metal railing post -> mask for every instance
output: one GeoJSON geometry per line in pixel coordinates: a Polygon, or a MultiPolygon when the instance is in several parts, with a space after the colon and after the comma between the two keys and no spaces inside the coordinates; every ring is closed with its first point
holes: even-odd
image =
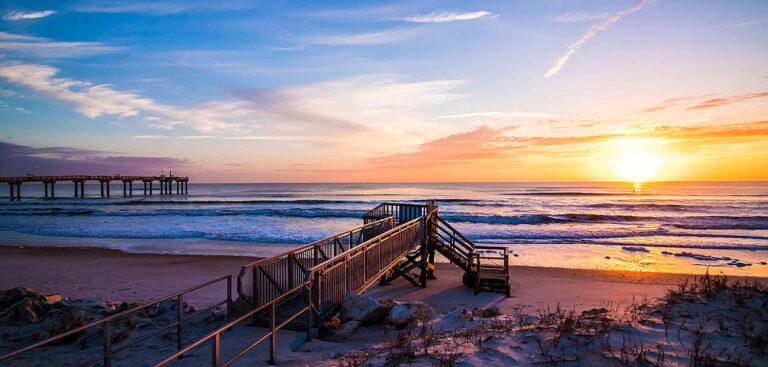
{"type": "Polygon", "coordinates": [[[221,366],[220,359],[220,334],[216,333],[213,338],[212,343],[213,341],[212,350],[212,366],[216,367],[220,367],[221,366]]]}
{"type": "Polygon", "coordinates": [[[312,312],[313,314],[312,295],[312,278],[310,273],[310,277],[307,282],[307,294],[308,314],[306,336],[306,341],[311,341],[311,336],[313,317],[312,312]]]}
{"type": "Polygon", "coordinates": [[[268,362],[271,366],[275,364],[276,344],[276,303],[272,301],[271,308],[271,324],[270,347],[270,358],[268,362]]]}
{"type": "Polygon", "coordinates": [[[177,323],[178,321],[177,328],[177,347],[180,351],[183,347],[183,294],[179,294],[177,297],[177,323]]]}
{"type": "Polygon", "coordinates": [[[111,367],[111,320],[107,320],[104,325],[104,342],[103,346],[104,358],[104,367],[111,367]]]}
{"type": "Polygon", "coordinates": [[[230,273],[227,277],[227,303],[226,316],[227,322],[231,321],[232,319],[233,308],[232,299],[232,276],[230,273]]]}

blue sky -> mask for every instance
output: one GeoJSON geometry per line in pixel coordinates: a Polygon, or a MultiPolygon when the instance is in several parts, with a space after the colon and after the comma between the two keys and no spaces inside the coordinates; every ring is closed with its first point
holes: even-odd
{"type": "MultiPolygon", "coordinates": [[[[669,157],[663,179],[762,179],[748,163],[764,157],[768,149],[752,130],[764,130],[768,84],[768,3],[761,1],[549,1],[245,2],[4,1],[0,25],[0,139],[14,156],[66,160],[68,169],[81,160],[85,171],[93,160],[120,157],[149,163],[140,169],[159,172],[158,164],[174,165],[207,181],[331,181],[576,180],[617,178],[600,174],[626,139],[638,149],[669,157]],[[751,129],[734,140],[712,142],[712,135],[751,129]],[[743,168],[723,178],[714,172],[736,160],[743,168]],[[682,129],[705,129],[707,138],[679,137],[682,129]],[[702,165],[702,170],[679,171],[693,162],[702,165]],[[660,128],[676,128],[676,135],[659,135],[660,128]],[[64,147],[68,155],[39,152],[64,147]],[[666,103],[672,106],[649,112],[642,111],[666,103]],[[705,104],[720,97],[726,103],[705,104]],[[467,174],[466,166],[479,171],[467,174]]],[[[21,160],[4,159],[1,175],[36,170],[21,160]]],[[[48,171],[56,165],[39,165],[48,171]]]]}

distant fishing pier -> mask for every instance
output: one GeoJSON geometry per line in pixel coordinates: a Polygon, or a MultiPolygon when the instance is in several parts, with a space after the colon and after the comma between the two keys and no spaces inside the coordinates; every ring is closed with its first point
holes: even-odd
{"type": "Polygon", "coordinates": [[[9,184],[10,200],[21,200],[21,183],[34,183],[41,182],[44,186],[44,199],[53,199],[55,195],[55,186],[57,182],[72,182],[74,186],[74,198],[85,198],[85,183],[89,181],[99,182],[101,197],[111,197],[110,187],[112,182],[123,182],[123,197],[132,197],[134,192],[133,187],[133,182],[143,182],[143,195],[153,195],[153,183],[158,182],[160,186],[160,195],[169,195],[174,194],[173,187],[175,183],[175,194],[188,194],[188,188],[189,176],[164,175],[156,176],[133,176],[113,175],[109,176],[87,175],[57,176],[42,176],[26,175],[28,176],[0,177],[0,184],[5,183],[9,184]]]}

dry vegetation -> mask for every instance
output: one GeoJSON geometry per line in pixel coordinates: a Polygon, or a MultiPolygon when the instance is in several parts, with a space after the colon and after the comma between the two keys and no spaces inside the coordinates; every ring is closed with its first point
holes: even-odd
{"type": "Polygon", "coordinates": [[[557,306],[532,313],[518,307],[511,315],[472,319],[466,310],[446,315],[442,321],[425,315],[404,330],[386,332],[383,342],[373,348],[351,352],[335,364],[341,366],[396,366],[406,364],[441,366],[493,364],[558,366],[562,365],[625,366],[727,366],[768,365],[768,290],[763,283],[730,282],[725,276],[712,276],[708,274],[683,283],[659,300],[633,300],[624,304],[606,304],[601,307],[579,313],[557,306]],[[443,320],[451,317],[464,322],[447,323],[443,320]]]}

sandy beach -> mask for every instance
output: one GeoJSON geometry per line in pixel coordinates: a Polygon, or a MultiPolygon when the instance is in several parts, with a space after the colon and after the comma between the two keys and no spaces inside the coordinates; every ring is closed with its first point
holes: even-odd
{"type": "MultiPolygon", "coordinates": [[[[0,247],[0,290],[24,285],[44,293],[56,293],[66,297],[88,299],[103,298],[116,301],[142,302],[184,289],[227,274],[237,275],[241,266],[257,259],[249,257],[137,254],[105,249],[0,247]]],[[[405,300],[424,300],[440,311],[466,303],[471,306],[492,303],[511,307],[518,304],[539,307],[560,304],[565,307],[586,308],[598,307],[605,302],[621,302],[634,298],[654,298],[663,295],[665,291],[691,275],[645,272],[512,266],[509,273],[513,283],[512,298],[506,299],[495,293],[483,293],[475,297],[461,283],[461,270],[449,264],[438,264],[437,280],[430,282],[427,289],[415,288],[400,280],[387,287],[373,287],[368,293],[377,298],[393,297],[405,300]],[[460,297],[462,303],[455,303],[456,297],[460,297]]],[[[194,293],[192,301],[203,302],[222,299],[221,286],[194,293]]]]}
{"type": "MultiPolygon", "coordinates": [[[[74,299],[104,299],[110,301],[142,302],[157,298],[227,274],[237,275],[241,265],[256,259],[247,257],[142,254],[127,253],[115,250],[87,248],[0,247],[0,289],[24,286],[38,290],[43,294],[53,293],[74,299]]],[[[366,293],[381,303],[393,298],[401,302],[423,302],[433,309],[438,325],[453,324],[456,313],[462,310],[498,308],[503,315],[515,315],[521,310],[527,313],[561,309],[578,313],[603,307],[617,310],[632,304],[656,301],[691,275],[645,272],[554,268],[519,266],[511,266],[512,297],[506,298],[500,293],[482,293],[473,296],[473,290],[461,284],[462,271],[449,264],[438,264],[436,271],[437,279],[430,282],[427,288],[416,288],[401,279],[386,286],[374,286],[366,293]]],[[[381,347],[381,343],[392,331],[376,326],[362,328],[346,342],[315,341],[304,344],[304,332],[284,330],[278,334],[278,352],[280,365],[309,366],[318,361],[331,365],[338,358],[349,358],[349,351],[381,347]]],[[[227,334],[222,349],[227,356],[266,331],[259,328],[241,327],[227,334]]],[[[209,305],[225,299],[224,286],[206,288],[190,295],[186,300],[199,306],[209,305]]],[[[161,339],[153,339],[149,347],[158,351],[148,359],[128,354],[119,357],[125,362],[143,365],[167,355],[174,350],[161,339]]],[[[189,354],[184,360],[185,365],[208,365],[210,352],[206,344],[199,352],[189,354]]],[[[268,353],[268,344],[262,344],[248,354],[243,361],[262,365],[268,353]]],[[[485,355],[467,351],[466,358],[474,365],[485,363],[501,363],[503,360],[473,361],[485,355]]],[[[54,355],[66,355],[68,349],[61,347],[39,357],[48,360],[54,355]]],[[[198,335],[213,327],[202,325],[198,335]]],[[[32,357],[24,363],[38,360],[32,357]]]]}
{"type": "MultiPolygon", "coordinates": [[[[112,301],[144,302],[182,290],[228,274],[236,277],[241,265],[256,259],[247,257],[133,254],[116,250],[89,248],[34,248],[0,247],[0,290],[22,286],[33,288],[45,294],[55,293],[66,297],[82,299],[104,299],[112,301]]],[[[189,302],[214,303],[224,299],[224,286],[206,288],[191,294],[189,302]]]]}

